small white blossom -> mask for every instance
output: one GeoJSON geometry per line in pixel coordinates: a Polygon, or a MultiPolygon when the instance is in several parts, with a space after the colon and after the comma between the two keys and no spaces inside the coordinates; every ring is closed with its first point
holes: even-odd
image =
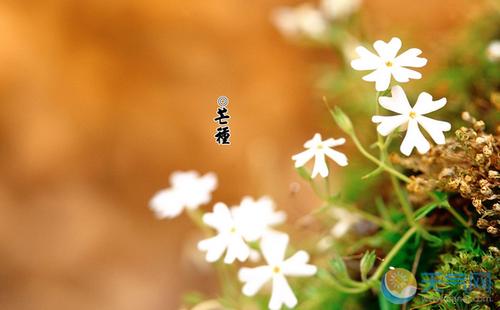
{"type": "Polygon", "coordinates": [[[322,10],[325,14],[327,16],[333,20],[339,19],[347,17],[352,14],[358,10],[361,4],[362,0],[321,0],[321,6],[322,10]]]}
{"type": "Polygon", "coordinates": [[[272,282],[272,291],[268,309],[277,310],[284,305],[290,308],[295,307],[297,303],[297,298],[288,283],[286,276],[313,276],[317,271],[316,266],[308,264],[309,256],[307,252],[303,251],[299,251],[289,258],[285,260],[285,253],[288,243],[288,235],[284,234],[274,234],[263,238],[261,244],[261,249],[267,265],[260,266],[253,268],[242,268],[239,272],[239,278],[244,284],[242,291],[245,296],[254,296],[261,288],[265,284],[271,280],[272,282]]]}
{"type": "Polygon", "coordinates": [[[288,37],[294,37],[303,36],[318,39],[324,35],[328,25],[323,15],[320,11],[309,4],[304,4],[297,7],[282,7],[275,10],[272,15],[272,22],[282,34],[288,37]]]}
{"type": "Polygon", "coordinates": [[[340,208],[332,208],[332,216],[338,220],[331,230],[331,234],[334,238],[338,239],[344,236],[349,230],[352,226],[360,221],[359,217],[351,212],[345,210],[340,208]]]}
{"type": "Polygon", "coordinates": [[[241,226],[242,233],[247,241],[255,241],[269,233],[273,233],[271,227],[281,224],[286,220],[286,213],[282,211],[275,212],[275,203],[270,197],[264,196],[257,200],[250,197],[244,197],[238,208],[235,211],[237,216],[239,216],[244,219],[244,225],[241,226]]]}
{"type": "Polygon", "coordinates": [[[307,150],[292,156],[292,160],[294,160],[296,168],[304,166],[308,161],[314,157],[315,161],[312,173],[312,179],[319,173],[323,177],[328,176],[328,168],[325,159],[325,155],[332,159],[340,166],[345,166],[349,163],[347,157],[342,153],[331,149],[331,147],[345,144],[345,138],[336,139],[330,138],[323,141],[320,134],[316,133],[312,139],[305,142],[304,146],[307,150]]]}
{"type": "Polygon", "coordinates": [[[224,203],[216,203],[212,213],[208,213],[203,216],[203,221],[209,226],[213,228],[217,231],[217,235],[199,242],[198,249],[206,252],[206,260],[209,262],[217,261],[223,254],[226,251],[224,262],[228,264],[233,263],[235,259],[243,262],[250,258],[255,260],[257,256],[251,250],[247,243],[257,241],[265,235],[273,233],[270,227],[276,225],[280,224],[285,220],[285,216],[284,212],[274,212],[274,202],[269,197],[264,197],[256,201],[249,197],[245,197],[240,205],[229,209],[224,203]]]}
{"type": "Polygon", "coordinates": [[[408,67],[420,68],[426,65],[428,59],[416,57],[422,53],[421,49],[412,48],[397,56],[398,53],[402,46],[402,41],[398,38],[394,37],[387,43],[380,40],[376,41],[373,45],[378,55],[371,52],[363,46],[356,47],[356,51],[360,58],[352,61],[351,66],[356,70],[375,70],[362,78],[366,81],[375,82],[377,91],[383,91],[388,89],[391,81],[391,76],[400,83],[407,82],[411,79],[419,79],[423,76],[418,72],[407,68],[408,67]]]}
{"type": "Polygon", "coordinates": [[[487,56],[490,61],[495,62],[500,61],[500,40],[495,40],[490,43],[487,48],[487,56]]]}
{"type": "Polygon", "coordinates": [[[420,154],[424,154],[431,148],[429,143],[419,129],[420,124],[437,144],[444,144],[446,139],[443,132],[451,130],[450,123],[443,121],[436,120],[423,116],[428,113],[433,112],[443,107],[447,102],[445,97],[434,101],[431,95],[425,92],[420,93],[416,103],[412,109],[403,89],[399,86],[395,86],[391,88],[392,97],[379,97],[379,104],[386,109],[399,114],[392,116],[381,116],[377,115],[372,117],[372,121],[379,124],[377,127],[378,132],[384,137],[400,126],[406,127],[407,131],[399,150],[408,157],[415,146],[420,154]]]}
{"type": "Polygon", "coordinates": [[[191,209],[195,209],[204,204],[208,203],[211,199],[211,194],[217,186],[217,176],[213,173],[208,173],[200,177],[198,172],[192,171],[186,172],[175,172],[171,174],[170,179],[171,187],[157,192],[150,201],[150,207],[156,214],[158,218],[172,218],[177,216],[182,212],[184,208],[191,209]]]}

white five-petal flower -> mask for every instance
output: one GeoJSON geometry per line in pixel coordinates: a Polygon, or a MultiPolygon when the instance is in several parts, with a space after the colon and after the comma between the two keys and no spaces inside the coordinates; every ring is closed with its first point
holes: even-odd
{"type": "Polygon", "coordinates": [[[275,26],[281,31],[284,36],[293,37],[303,36],[317,39],[321,37],[325,34],[328,25],[321,11],[320,11],[309,4],[304,4],[297,7],[282,7],[275,10],[272,15],[272,20],[275,26]]]}
{"type": "Polygon", "coordinates": [[[319,173],[323,177],[328,176],[328,168],[325,159],[325,155],[332,159],[340,166],[345,166],[349,163],[347,157],[342,153],[331,149],[331,147],[345,144],[345,138],[336,139],[330,138],[323,141],[320,134],[316,133],[312,139],[305,142],[304,146],[307,150],[292,156],[292,160],[294,160],[296,168],[304,166],[308,161],[314,157],[315,161],[312,173],[312,179],[319,173]]]}
{"type": "Polygon", "coordinates": [[[332,209],[332,216],[338,220],[331,229],[331,234],[334,238],[338,239],[342,237],[350,230],[352,226],[359,222],[360,222],[360,218],[355,214],[344,209],[336,207],[332,209]]]}
{"type": "Polygon", "coordinates": [[[228,264],[232,263],[237,259],[242,262],[247,260],[252,253],[247,243],[259,240],[262,236],[273,233],[270,227],[276,225],[280,224],[285,220],[285,216],[284,212],[274,212],[274,202],[269,197],[263,197],[256,201],[249,197],[245,197],[240,206],[233,207],[230,209],[223,203],[216,203],[212,213],[208,213],[203,216],[203,221],[209,226],[213,228],[217,231],[217,235],[199,242],[198,249],[206,252],[206,260],[209,262],[217,261],[223,254],[226,251],[224,262],[228,264]]]}
{"type": "Polygon", "coordinates": [[[321,6],[322,10],[327,16],[333,20],[344,18],[352,14],[359,9],[362,1],[360,0],[321,0],[321,6]]]}
{"type": "Polygon", "coordinates": [[[487,56],[490,61],[495,62],[500,61],[500,40],[494,40],[488,45],[487,50],[487,56]]]}
{"type": "Polygon", "coordinates": [[[213,173],[208,173],[200,177],[198,172],[194,171],[182,172],[177,171],[171,174],[170,179],[171,187],[157,192],[150,201],[150,207],[156,214],[158,218],[172,218],[177,216],[182,212],[184,208],[191,209],[195,209],[204,204],[208,203],[211,199],[211,194],[215,189],[217,185],[217,176],[213,173]]]}
{"type": "Polygon", "coordinates": [[[356,47],[356,51],[360,58],[351,61],[351,66],[356,70],[375,70],[362,78],[366,81],[375,82],[377,91],[383,91],[388,89],[391,81],[391,76],[400,83],[407,82],[411,79],[419,79],[423,76],[418,72],[407,68],[408,67],[420,68],[426,65],[428,59],[418,57],[422,52],[420,49],[412,48],[397,56],[398,53],[402,46],[402,41],[398,38],[394,37],[387,43],[380,40],[376,41],[373,45],[378,55],[371,52],[363,46],[356,47]]]}
{"type": "Polygon", "coordinates": [[[297,303],[297,299],[288,283],[286,276],[311,276],[315,274],[317,270],[316,266],[308,264],[309,256],[307,252],[303,251],[299,251],[289,258],[285,260],[285,253],[288,243],[288,235],[284,234],[273,234],[262,239],[261,244],[261,249],[267,265],[260,266],[253,268],[242,268],[239,272],[239,278],[244,284],[242,291],[245,296],[254,296],[264,284],[271,280],[272,282],[272,291],[269,306],[270,310],[279,309],[284,305],[290,308],[294,307],[297,303]]]}
{"type": "Polygon", "coordinates": [[[379,97],[379,104],[386,109],[399,114],[392,116],[382,116],[376,115],[372,117],[372,121],[379,124],[376,129],[381,135],[386,136],[400,126],[406,127],[407,131],[400,148],[401,153],[409,156],[415,146],[420,154],[424,154],[431,148],[429,143],[419,129],[420,124],[437,144],[444,144],[446,139],[443,132],[451,130],[450,123],[429,118],[423,115],[437,110],[443,107],[447,102],[445,97],[434,101],[431,95],[425,92],[421,92],[413,108],[412,108],[403,89],[399,86],[395,86],[391,88],[392,97],[379,97]]]}

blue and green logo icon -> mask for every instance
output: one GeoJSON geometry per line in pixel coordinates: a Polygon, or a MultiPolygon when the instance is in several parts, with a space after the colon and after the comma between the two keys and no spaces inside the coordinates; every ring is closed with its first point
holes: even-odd
{"type": "Polygon", "coordinates": [[[398,304],[403,304],[411,300],[415,295],[417,291],[417,283],[415,278],[413,274],[409,271],[405,269],[399,268],[394,268],[385,273],[382,279],[381,288],[383,294],[391,303],[398,304]]]}

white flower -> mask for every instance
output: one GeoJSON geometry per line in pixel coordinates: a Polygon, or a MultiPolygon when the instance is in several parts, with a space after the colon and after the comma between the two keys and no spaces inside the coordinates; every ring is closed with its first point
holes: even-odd
{"type": "Polygon", "coordinates": [[[376,82],[376,91],[383,91],[389,88],[392,75],[399,83],[407,82],[411,79],[419,79],[423,76],[418,72],[405,67],[412,67],[419,68],[425,66],[427,59],[419,57],[416,57],[422,53],[421,49],[412,48],[397,56],[397,54],[403,44],[399,38],[394,37],[387,43],[380,40],[376,41],[373,45],[378,55],[376,55],[364,47],[360,46],[355,49],[360,58],[352,61],[351,66],[356,70],[376,70],[362,78],[366,81],[376,82]]]}
{"type": "Polygon", "coordinates": [[[286,276],[311,276],[315,274],[317,270],[316,266],[308,264],[309,256],[307,252],[303,251],[299,251],[289,258],[285,260],[285,253],[288,243],[288,235],[284,234],[275,234],[262,239],[261,245],[261,249],[267,265],[251,268],[242,268],[239,272],[239,278],[244,284],[242,291],[245,296],[254,296],[260,289],[265,284],[270,280],[272,281],[272,289],[271,298],[269,304],[270,310],[279,309],[284,305],[290,308],[294,307],[297,303],[297,299],[289,285],[286,276]]]}
{"type": "Polygon", "coordinates": [[[437,144],[445,144],[445,137],[443,132],[451,129],[450,123],[443,121],[435,120],[422,115],[438,110],[443,107],[447,102],[445,97],[434,101],[431,95],[425,92],[420,93],[416,103],[412,109],[404,91],[400,86],[395,86],[391,88],[392,97],[380,97],[379,102],[382,107],[398,114],[393,116],[381,116],[377,115],[372,117],[372,121],[379,124],[377,127],[378,132],[384,137],[400,126],[406,127],[407,131],[400,148],[401,152],[409,157],[414,147],[422,154],[427,152],[430,148],[429,143],[419,129],[420,124],[437,144]]]}
{"type": "Polygon", "coordinates": [[[330,231],[333,237],[337,239],[340,238],[346,234],[352,226],[360,221],[360,218],[351,212],[346,211],[345,209],[337,208],[332,208],[332,216],[338,220],[335,224],[330,231]]]}
{"type": "Polygon", "coordinates": [[[487,56],[489,60],[493,62],[500,61],[500,40],[494,40],[488,45],[487,50],[487,56]]]}
{"type": "Polygon", "coordinates": [[[323,36],[327,28],[327,22],[321,12],[309,4],[304,4],[294,8],[288,7],[282,7],[275,10],[272,15],[272,23],[281,31],[283,35],[290,37],[296,37],[301,35],[317,39],[323,36]]]}
{"type": "Polygon", "coordinates": [[[212,212],[204,215],[203,220],[207,225],[217,230],[217,235],[199,242],[198,249],[202,251],[206,251],[206,260],[210,262],[217,261],[222,255],[226,251],[224,262],[228,264],[233,263],[235,259],[242,261],[246,261],[249,257],[253,258],[257,257],[251,251],[247,243],[259,240],[263,236],[273,232],[269,227],[282,223],[286,215],[282,212],[274,212],[274,202],[269,197],[264,197],[256,201],[249,197],[245,197],[242,201],[241,205],[230,209],[224,203],[216,203],[212,212]]]}
{"type": "Polygon", "coordinates": [[[341,166],[345,166],[349,163],[347,157],[343,153],[330,149],[332,147],[344,144],[345,140],[344,138],[336,139],[331,138],[324,141],[321,140],[321,135],[317,132],[312,139],[305,142],[304,146],[307,150],[292,156],[292,160],[294,160],[296,168],[304,166],[306,162],[307,162],[314,157],[315,161],[312,173],[312,179],[319,173],[323,177],[328,176],[328,168],[325,159],[325,155],[333,160],[341,166]]]}
{"type": "Polygon", "coordinates": [[[281,224],[285,221],[286,215],[284,211],[275,212],[275,202],[269,197],[265,196],[256,201],[250,197],[244,197],[239,207],[235,211],[236,216],[239,216],[244,219],[244,223],[240,227],[244,236],[247,241],[256,241],[263,236],[269,233],[273,233],[271,227],[281,224]]]}
{"type": "Polygon", "coordinates": [[[343,18],[348,16],[358,10],[361,4],[362,0],[321,0],[321,7],[324,13],[330,18],[334,20],[343,18]]]}
{"type": "Polygon", "coordinates": [[[192,171],[186,172],[175,172],[171,174],[170,179],[171,187],[157,192],[150,201],[150,207],[156,214],[160,218],[172,218],[177,216],[182,212],[184,208],[191,209],[195,209],[204,204],[208,203],[211,199],[211,194],[215,189],[217,185],[217,176],[213,173],[208,173],[201,177],[198,172],[192,171]]]}

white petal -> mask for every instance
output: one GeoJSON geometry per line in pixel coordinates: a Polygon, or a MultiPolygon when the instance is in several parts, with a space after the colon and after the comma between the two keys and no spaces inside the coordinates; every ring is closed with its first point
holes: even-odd
{"type": "Polygon", "coordinates": [[[160,191],[154,195],[149,204],[151,209],[153,210],[158,218],[172,218],[178,216],[182,212],[183,208],[183,204],[176,193],[171,189],[170,189],[160,191]]]}
{"type": "Polygon", "coordinates": [[[375,80],[376,84],[375,87],[377,91],[384,91],[388,89],[390,84],[391,79],[391,75],[390,71],[386,70],[383,70],[379,75],[376,81],[375,80]]]}
{"type": "Polygon", "coordinates": [[[290,308],[292,308],[297,304],[297,300],[286,279],[283,275],[280,274],[273,276],[273,280],[272,293],[271,298],[269,304],[269,309],[274,310],[279,310],[283,304],[290,308]]]}
{"type": "Polygon", "coordinates": [[[313,265],[307,264],[309,257],[308,253],[304,251],[299,251],[283,262],[282,267],[283,274],[290,276],[310,276],[314,275],[317,271],[317,267],[313,265]]]}
{"type": "Polygon", "coordinates": [[[340,238],[341,237],[348,231],[351,226],[351,223],[347,221],[340,221],[334,225],[331,230],[331,234],[336,238],[340,238]]]}
{"type": "Polygon", "coordinates": [[[324,154],[322,153],[318,153],[318,151],[315,155],[315,161],[312,172],[312,178],[313,178],[319,173],[321,177],[325,177],[328,176],[328,168],[326,163],[324,154]]]}
{"type": "Polygon", "coordinates": [[[315,150],[313,149],[307,149],[307,150],[292,156],[292,160],[296,161],[295,162],[295,166],[296,168],[304,166],[306,162],[308,162],[315,154],[315,150]]]}
{"type": "Polygon", "coordinates": [[[227,246],[228,241],[227,236],[219,234],[219,235],[203,240],[198,243],[198,249],[201,251],[206,252],[206,260],[209,262],[215,262],[221,257],[225,250],[227,246]]]}
{"type": "Polygon", "coordinates": [[[333,147],[345,144],[346,140],[343,138],[336,139],[330,138],[324,141],[323,140],[323,145],[329,147],[333,147]]]}
{"type": "Polygon", "coordinates": [[[250,249],[243,239],[239,234],[235,233],[230,236],[226,254],[224,261],[227,265],[233,263],[235,259],[237,259],[242,262],[246,261],[250,254],[250,249]]]}
{"type": "Polygon", "coordinates": [[[215,173],[211,172],[210,173],[206,173],[201,179],[202,185],[206,191],[214,191],[217,186],[217,177],[215,173]]]}
{"type": "Polygon", "coordinates": [[[427,62],[427,59],[423,58],[417,56],[421,54],[423,52],[419,49],[415,48],[412,48],[408,50],[399,55],[394,61],[394,63],[400,66],[407,67],[417,67],[419,68],[425,66],[427,62]]]}
{"type": "Polygon", "coordinates": [[[325,148],[324,151],[325,155],[327,156],[337,163],[338,165],[343,166],[347,166],[348,164],[348,159],[346,155],[342,153],[335,150],[329,148],[325,148]]]}
{"type": "Polygon", "coordinates": [[[434,101],[431,95],[425,92],[422,92],[417,99],[417,101],[413,109],[416,113],[421,115],[433,112],[440,109],[445,106],[447,102],[447,98],[442,98],[438,100],[434,101]]]}
{"type": "Polygon", "coordinates": [[[172,173],[170,177],[170,181],[173,187],[175,188],[180,187],[178,188],[183,187],[191,185],[191,183],[199,177],[199,173],[195,171],[185,171],[187,172],[180,171],[176,171],[172,173]]]}
{"type": "Polygon", "coordinates": [[[313,138],[305,142],[304,145],[305,148],[310,148],[321,142],[321,134],[317,133],[313,136],[313,138]]]}
{"type": "Polygon", "coordinates": [[[203,222],[209,226],[219,231],[226,231],[230,229],[230,228],[234,226],[234,222],[232,218],[232,214],[228,208],[224,203],[219,202],[214,205],[213,213],[206,213],[203,217],[203,222]]]}
{"type": "Polygon", "coordinates": [[[355,50],[357,54],[361,57],[350,62],[353,69],[358,70],[372,70],[376,69],[384,64],[382,60],[378,56],[374,54],[364,47],[360,46],[355,49],[355,50]]]}
{"type": "Polygon", "coordinates": [[[268,234],[263,237],[261,241],[261,250],[266,261],[269,265],[273,266],[281,264],[283,262],[285,254],[289,239],[288,235],[282,233],[277,234],[268,234]]]}
{"type": "Polygon", "coordinates": [[[394,65],[392,68],[391,72],[397,82],[403,83],[407,82],[411,79],[421,79],[422,75],[422,74],[416,71],[402,67],[394,65]]]}
{"type": "Polygon", "coordinates": [[[377,130],[381,135],[386,136],[392,132],[394,130],[400,126],[408,121],[409,117],[406,115],[383,116],[381,116],[377,115],[372,117],[372,121],[375,123],[381,123],[377,126],[377,130]]]}
{"type": "Polygon", "coordinates": [[[403,88],[397,85],[392,87],[391,90],[392,97],[387,97],[383,96],[379,97],[379,101],[380,105],[386,109],[399,114],[407,114],[411,111],[411,107],[403,88]]]}
{"type": "Polygon", "coordinates": [[[401,145],[400,150],[404,155],[409,156],[413,148],[416,147],[419,153],[423,154],[427,152],[430,148],[430,144],[425,138],[418,127],[418,123],[415,119],[411,119],[408,123],[408,128],[405,136],[401,145]]]}
{"type": "Polygon", "coordinates": [[[386,90],[389,86],[390,85],[391,73],[387,68],[383,67],[382,67],[378,69],[369,74],[362,77],[363,80],[367,81],[376,82],[376,90],[378,91],[382,91],[386,90]]]}
{"type": "Polygon", "coordinates": [[[383,41],[379,40],[374,43],[374,47],[377,52],[380,56],[382,58],[386,61],[392,61],[396,56],[402,45],[402,43],[400,39],[396,37],[393,37],[387,44],[383,41]]]}
{"type": "Polygon", "coordinates": [[[445,137],[443,133],[445,131],[449,131],[451,128],[451,124],[447,122],[443,121],[436,120],[423,116],[419,116],[416,121],[424,128],[434,141],[438,144],[445,144],[445,137]]]}
{"type": "Polygon", "coordinates": [[[249,268],[241,268],[238,274],[239,280],[245,283],[242,289],[243,294],[247,296],[254,296],[266,282],[270,280],[272,276],[272,270],[270,266],[259,266],[261,267],[249,268]]]}

